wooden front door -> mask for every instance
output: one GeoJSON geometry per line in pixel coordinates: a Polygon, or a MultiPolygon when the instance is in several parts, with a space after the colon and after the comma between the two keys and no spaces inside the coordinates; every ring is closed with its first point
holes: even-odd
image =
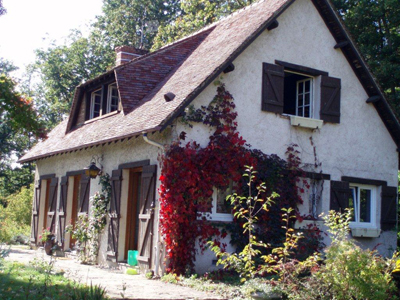
{"type": "Polygon", "coordinates": [[[138,250],[138,234],[139,226],[138,217],[139,205],[141,181],[142,167],[131,169],[129,171],[129,186],[128,195],[127,216],[126,237],[125,248],[124,259],[127,259],[128,255],[128,250],[138,250]]]}

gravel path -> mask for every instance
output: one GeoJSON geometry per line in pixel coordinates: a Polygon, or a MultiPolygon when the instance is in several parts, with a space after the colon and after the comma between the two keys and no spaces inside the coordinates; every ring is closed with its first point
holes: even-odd
{"type": "MultiPolygon", "coordinates": [[[[142,275],[131,275],[123,274],[121,270],[115,270],[94,266],[82,265],[73,259],[65,257],[57,257],[55,264],[56,269],[64,271],[66,277],[79,282],[87,284],[100,285],[106,288],[108,296],[114,299],[122,299],[121,292],[123,292],[125,299],[150,300],[159,299],[190,300],[209,300],[224,299],[217,295],[194,290],[190,288],[162,282],[159,280],[148,280],[142,275]],[[126,290],[122,291],[125,284],[126,290]]],[[[22,262],[27,264],[35,258],[42,259],[49,261],[50,257],[45,254],[43,250],[31,250],[12,247],[9,256],[5,259],[9,260],[22,262]]]]}

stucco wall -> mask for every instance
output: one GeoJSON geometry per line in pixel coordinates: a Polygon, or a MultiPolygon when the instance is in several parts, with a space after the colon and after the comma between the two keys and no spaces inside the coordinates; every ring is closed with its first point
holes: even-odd
{"type": "MultiPolygon", "coordinates": [[[[112,170],[118,169],[118,166],[125,163],[136,162],[149,159],[151,165],[155,164],[158,166],[158,156],[161,150],[155,146],[147,144],[140,135],[138,138],[134,138],[120,142],[113,143],[67,154],[60,155],[37,161],[36,179],[43,175],[52,174],[59,178],[66,175],[67,172],[78,171],[88,166],[93,155],[98,155],[103,157],[101,163],[103,166],[103,171],[111,175],[112,170]]],[[[128,179],[123,176],[121,196],[121,204],[120,235],[119,244],[121,252],[125,245],[126,223],[127,192],[128,186],[124,181],[128,179]]],[[[100,264],[107,264],[106,258],[108,235],[108,223],[101,238],[99,261],[100,264]]],[[[170,142],[170,130],[166,130],[163,134],[149,134],[148,138],[162,144],[170,142]]],[[[71,214],[72,191],[73,177],[69,177],[68,197],[67,212],[71,214]]],[[[92,179],[90,183],[90,194],[91,196],[97,191],[101,191],[101,187],[98,182],[98,179],[92,179]]],[[[158,235],[158,220],[154,221],[154,236],[153,245],[156,245],[156,239],[158,235]]],[[[156,192],[156,210],[155,215],[158,214],[159,205],[158,200],[158,193],[156,192]]],[[[69,241],[69,234],[66,234],[65,240],[67,245],[69,241]]],[[[160,171],[159,166],[157,169],[157,178],[159,177],[160,171]]],[[[67,215],[66,219],[68,224],[71,217],[67,215]]],[[[157,180],[156,190],[158,189],[159,185],[157,180]]],[[[58,190],[58,200],[59,198],[60,188],[58,190]]],[[[39,215],[43,217],[43,210],[39,215]]],[[[58,221],[56,226],[58,231],[58,221]]],[[[42,221],[42,217],[38,218],[42,221]]]]}
{"type": "MultiPolygon", "coordinates": [[[[271,31],[264,31],[234,62],[235,71],[222,75],[222,81],[235,99],[236,109],[238,113],[238,130],[246,141],[255,149],[259,149],[268,154],[276,154],[283,158],[289,144],[297,144],[301,152],[300,156],[306,170],[330,174],[332,180],[341,180],[341,176],[347,176],[387,181],[388,186],[397,186],[397,177],[398,155],[395,144],[372,104],[366,104],[367,95],[340,49],[334,49],[335,41],[310,0],[297,0],[277,19],[280,26],[271,31]],[[341,113],[340,124],[324,123],[322,128],[314,130],[290,126],[289,117],[261,110],[262,62],[272,63],[279,60],[328,72],[330,77],[341,78],[341,113]],[[318,168],[313,167],[315,160],[322,165],[318,168]]],[[[383,232],[379,238],[359,239],[363,246],[372,248],[381,243],[377,250],[384,254],[388,254],[395,248],[396,232],[383,232]]],[[[203,147],[208,143],[209,129],[199,125],[191,130],[179,123],[177,131],[185,130],[188,139],[197,140],[203,147]]],[[[216,87],[210,84],[193,103],[196,108],[209,103],[216,93],[216,87]]],[[[329,211],[330,187],[327,181],[322,192],[322,212],[329,211]]],[[[308,201],[299,209],[303,213],[309,213],[308,201]]],[[[377,224],[380,222],[380,208],[378,204],[376,211],[377,224]]]]}

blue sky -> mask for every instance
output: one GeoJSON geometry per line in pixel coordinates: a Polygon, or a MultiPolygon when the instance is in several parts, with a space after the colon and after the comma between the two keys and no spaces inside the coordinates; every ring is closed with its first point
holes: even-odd
{"type": "Polygon", "coordinates": [[[69,34],[71,29],[80,29],[84,31],[86,27],[95,17],[101,13],[102,0],[3,0],[3,5],[7,10],[7,14],[0,17],[0,57],[4,58],[11,61],[21,69],[18,73],[23,72],[26,65],[33,62],[35,57],[34,50],[40,48],[47,48],[51,40],[56,40],[58,44],[62,44],[64,40],[69,34]]]}

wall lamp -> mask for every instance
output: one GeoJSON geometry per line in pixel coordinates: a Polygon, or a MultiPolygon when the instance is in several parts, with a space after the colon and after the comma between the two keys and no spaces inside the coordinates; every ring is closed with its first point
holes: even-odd
{"type": "Polygon", "coordinates": [[[103,160],[103,156],[101,156],[95,155],[94,157],[93,155],[89,166],[85,168],[84,167],[85,175],[91,178],[92,179],[96,178],[99,175],[101,175],[103,167],[100,162],[100,160],[103,160]],[[102,168],[98,168],[96,164],[96,161],[100,166],[102,168]]]}

